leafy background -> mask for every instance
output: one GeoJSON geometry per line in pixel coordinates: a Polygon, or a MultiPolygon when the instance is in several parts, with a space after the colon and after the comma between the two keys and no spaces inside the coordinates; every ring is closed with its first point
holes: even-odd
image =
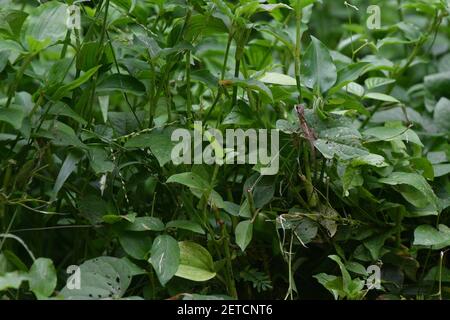
{"type": "Polygon", "coordinates": [[[171,0],[97,0],[79,3],[82,30],[66,28],[67,8],[73,1],[0,0],[0,298],[5,299],[343,299],[444,299],[449,297],[450,270],[446,268],[446,249],[450,244],[448,208],[450,204],[450,67],[448,3],[443,0],[316,1],[312,0],[273,1],[171,0]],[[214,129],[259,128],[280,129],[280,170],[276,176],[260,176],[260,165],[175,165],[170,162],[172,131],[177,128],[193,129],[194,120],[214,129]],[[382,289],[369,291],[365,285],[370,264],[382,267],[382,289]],[[381,8],[381,29],[367,29],[367,6],[375,4],[381,8]],[[67,267],[80,265],[81,290],[70,289],[75,282],[67,267]],[[304,113],[294,107],[300,102],[306,106],[304,113]]]}

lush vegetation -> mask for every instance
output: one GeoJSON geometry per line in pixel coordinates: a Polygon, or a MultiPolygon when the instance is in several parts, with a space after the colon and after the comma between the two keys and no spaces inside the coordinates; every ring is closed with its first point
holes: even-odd
{"type": "Polygon", "coordinates": [[[75,4],[80,10],[80,30],[67,23],[69,1],[0,0],[0,298],[4,299],[89,298],[195,299],[200,298],[286,299],[440,299],[450,298],[450,270],[446,268],[446,249],[450,244],[450,145],[450,31],[447,0],[380,0],[376,1],[294,0],[277,1],[239,0],[94,0],[75,4]],[[207,129],[280,129],[280,168],[276,175],[260,175],[261,165],[173,164],[171,133],[177,128],[193,129],[197,120],[207,129]],[[381,268],[381,288],[367,289],[368,266],[381,268]]]}

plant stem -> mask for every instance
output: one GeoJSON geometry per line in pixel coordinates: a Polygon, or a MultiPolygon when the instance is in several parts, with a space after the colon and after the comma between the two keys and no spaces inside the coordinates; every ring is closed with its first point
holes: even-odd
{"type": "Polygon", "coordinates": [[[5,108],[9,108],[11,104],[13,98],[16,92],[18,85],[21,80],[24,73],[27,67],[28,67],[32,60],[35,55],[35,53],[33,53],[26,56],[24,61],[22,65],[18,71],[14,80],[14,81],[9,88],[8,93],[8,98],[6,103],[5,108]]]}
{"type": "Polygon", "coordinates": [[[301,0],[297,0],[296,7],[296,36],[295,59],[295,74],[297,89],[299,94],[298,101],[300,103],[302,102],[301,81],[301,40],[302,36],[301,29],[302,17],[301,0]]]}
{"type": "MultiPolygon", "coordinates": [[[[234,77],[237,78],[239,77],[240,67],[240,58],[237,57],[235,63],[234,77]]],[[[233,88],[232,102],[231,106],[233,107],[236,105],[237,99],[238,88],[239,87],[235,86],[233,88]]]]}
{"type": "Polygon", "coordinates": [[[186,95],[187,113],[188,123],[191,122],[192,118],[192,110],[191,83],[191,66],[190,62],[191,58],[191,54],[190,50],[187,50],[186,55],[186,87],[187,87],[186,91],[186,95]]]}

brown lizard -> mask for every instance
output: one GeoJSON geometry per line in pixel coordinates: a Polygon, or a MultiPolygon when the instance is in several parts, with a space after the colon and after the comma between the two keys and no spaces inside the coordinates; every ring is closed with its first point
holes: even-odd
{"type": "Polygon", "coordinates": [[[305,118],[304,109],[305,111],[305,106],[302,104],[297,104],[295,108],[297,113],[298,119],[299,117],[300,126],[302,130],[304,138],[309,141],[311,148],[312,156],[314,160],[315,158],[315,148],[314,143],[317,139],[317,136],[312,128],[310,128],[305,118]]]}

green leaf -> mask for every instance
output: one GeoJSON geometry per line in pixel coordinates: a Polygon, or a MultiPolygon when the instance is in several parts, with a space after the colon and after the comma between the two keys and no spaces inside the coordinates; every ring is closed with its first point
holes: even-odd
{"type": "Polygon", "coordinates": [[[373,141],[372,138],[369,142],[383,141],[387,141],[402,140],[407,142],[411,142],[420,146],[423,147],[423,145],[420,139],[416,133],[412,130],[402,126],[398,126],[394,127],[376,127],[368,129],[364,131],[364,135],[374,137],[376,138],[373,141]]]}
{"type": "Polygon", "coordinates": [[[65,182],[75,169],[79,161],[81,160],[82,156],[79,152],[73,152],[69,153],[64,162],[60,170],[55,182],[52,193],[52,201],[54,201],[59,191],[62,187],[65,182]]]}
{"type": "Polygon", "coordinates": [[[353,159],[352,158],[351,164],[354,168],[355,167],[363,165],[367,165],[377,167],[385,167],[389,165],[385,162],[385,158],[379,155],[375,154],[367,154],[369,155],[360,156],[353,159]]]}
{"type": "Polygon", "coordinates": [[[9,289],[17,289],[21,286],[22,282],[23,282],[29,279],[25,272],[13,271],[15,272],[9,272],[0,275],[0,292],[9,289]]]}
{"type": "Polygon", "coordinates": [[[87,121],[85,120],[77,113],[67,105],[61,102],[58,102],[51,106],[50,110],[48,112],[53,115],[61,116],[65,116],[75,120],[76,121],[82,125],[86,125],[87,121]]]}
{"type": "Polygon", "coordinates": [[[51,1],[41,5],[30,12],[30,14],[25,21],[21,35],[22,43],[29,51],[39,51],[58,41],[62,40],[66,37],[67,27],[66,23],[67,17],[67,5],[57,1],[51,1]]]}
{"type": "MultiPolygon", "coordinates": [[[[89,299],[119,299],[123,297],[131,281],[131,277],[135,274],[135,268],[130,267],[131,262],[118,258],[105,256],[92,259],[85,262],[79,267],[78,271],[72,275],[75,276],[80,275],[80,289],[72,288],[66,285],[60,293],[60,296],[65,299],[80,299],[84,300],[89,299]]],[[[72,283],[69,278],[68,284],[72,283]]]]}
{"type": "Polygon", "coordinates": [[[151,217],[137,217],[132,223],[130,222],[127,223],[125,229],[128,231],[142,232],[145,231],[155,231],[159,232],[164,230],[165,228],[163,223],[159,218],[151,217]]]}
{"type": "Polygon", "coordinates": [[[35,260],[29,272],[29,283],[31,291],[35,294],[38,299],[45,298],[49,297],[52,294],[56,287],[57,281],[56,271],[54,266],[52,260],[45,258],[39,258],[35,260]]]}
{"type": "MultiPolygon", "coordinates": [[[[390,185],[409,185],[415,189],[423,196],[427,203],[429,203],[433,205],[435,209],[439,210],[438,200],[432,188],[427,182],[424,177],[420,175],[415,173],[399,172],[392,172],[389,176],[385,178],[379,179],[379,182],[390,185]]],[[[407,194],[402,193],[406,200],[411,201],[407,194]]],[[[412,203],[413,205],[416,203],[412,203]]]]}
{"type": "Polygon", "coordinates": [[[236,242],[243,252],[246,248],[250,243],[252,239],[253,235],[253,223],[249,220],[245,221],[242,221],[237,225],[235,230],[236,242]]]}
{"type": "Polygon", "coordinates": [[[434,111],[434,122],[440,131],[450,133],[450,100],[446,98],[442,97],[436,105],[434,111]]]}
{"type": "Polygon", "coordinates": [[[365,84],[367,89],[370,90],[383,86],[393,83],[397,80],[393,79],[377,77],[372,77],[365,80],[365,84]]]}
{"type": "Polygon", "coordinates": [[[80,86],[89,80],[98,70],[101,66],[96,66],[86,72],[78,78],[67,84],[60,87],[55,93],[52,97],[52,100],[57,101],[59,100],[71,91],[80,86]]]}
{"type": "Polygon", "coordinates": [[[365,91],[363,86],[362,86],[355,82],[351,82],[344,86],[343,90],[347,93],[350,93],[358,97],[360,97],[364,96],[365,91]]]}
{"type": "Polygon", "coordinates": [[[171,161],[171,153],[175,144],[175,143],[171,141],[171,130],[167,129],[163,131],[153,131],[150,133],[142,134],[134,137],[129,140],[125,145],[126,148],[150,148],[151,152],[157,159],[161,167],[163,167],[167,163],[171,161]]]}
{"type": "Polygon", "coordinates": [[[209,187],[209,183],[206,181],[200,176],[192,172],[186,172],[184,173],[176,174],[171,176],[166,182],[169,183],[178,183],[186,186],[192,188],[203,190],[207,190],[209,187]]]}
{"type": "Polygon", "coordinates": [[[181,262],[181,248],[175,239],[168,235],[161,235],[156,238],[153,243],[151,250],[151,256],[149,260],[153,267],[157,275],[160,282],[163,286],[175,275],[178,269],[181,262]]]}
{"type": "Polygon", "coordinates": [[[437,165],[433,165],[434,175],[434,177],[441,177],[450,174],[450,164],[435,164],[437,165]]]}
{"type": "Polygon", "coordinates": [[[113,171],[115,167],[114,163],[110,160],[110,156],[106,150],[100,147],[89,147],[88,151],[91,166],[94,171],[97,175],[105,173],[112,172],[113,171]]]}
{"type": "Polygon", "coordinates": [[[19,37],[22,26],[25,20],[28,15],[26,12],[17,10],[2,10],[0,13],[0,35],[3,35],[5,37],[17,39],[19,37]]]}
{"type": "Polygon", "coordinates": [[[318,227],[317,223],[316,223],[310,219],[305,218],[307,219],[302,219],[296,226],[294,230],[294,232],[299,241],[301,241],[302,245],[305,245],[311,242],[317,235],[318,231],[318,227]]]}
{"type": "Polygon", "coordinates": [[[142,82],[135,78],[129,75],[119,74],[114,74],[107,77],[101,81],[98,85],[96,90],[98,94],[102,94],[114,92],[118,92],[131,94],[138,95],[143,95],[146,91],[145,87],[142,82]]]}
{"type": "Polygon", "coordinates": [[[312,36],[311,37],[311,43],[307,49],[303,58],[302,67],[302,78],[307,88],[316,89],[323,93],[329,90],[337,81],[337,71],[327,47],[319,40],[312,36]]]}
{"type": "Polygon", "coordinates": [[[331,255],[327,257],[329,258],[337,263],[340,269],[342,275],[343,283],[343,288],[345,292],[349,292],[350,286],[352,280],[350,275],[340,257],[336,255],[331,255]]]}
{"type": "Polygon", "coordinates": [[[273,96],[271,91],[263,82],[253,79],[245,79],[247,80],[240,79],[234,78],[236,79],[229,80],[231,85],[233,85],[252,90],[259,92],[266,100],[272,102],[273,100],[273,96]]]}
{"type": "Polygon", "coordinates": [[[59,121],[48,121],[43,123],[43,128],[38,132],[37,136],[44,137],[52,140],[52,143],[57,146],[74,146],[81,149],[85,149],[86,147],[79,139],[72,128],[59,121]]]}
{"type": "Polygon", "coordinates": [[[450,245],[450,228],[442,224],[438,226],[439,230],[429,225],[422,225],[417,227],[414,232],[414,240],[413,245],[430,247],[434,250],[439,250],[444,248],[450,245]]]}
{"type": "Polygon", "coordinates": [[[366,156],[370,154],[369,152],[363,149],[342,144],[331,141],[321,140],[323,139],[319,139],[314,142],[315,147],[321,152],[324,157],[328,159],[332,159],[335,157],[342,160],[350,160],[355,158],[359,158],[363,156],[366,156]]]}
{"type": "Polygon", "coordinates": [[[193,242],[188,241],[179,242],[180,252],[180,264],[178,269],[176,273],[176,276],[186,279],[200,282],[209,280],[215,277],[214,264],[212,258],[210,254],[205,248],[198,244],[193,242]]]}
{"type": "Polygon", "coordinates": [[[263,76],[258,79],[260,81],[265,83],[278,85],[287,86],[296,86],[296,80],[293,78],[287,75],[282,74],[273,72],[266,72],[263,76]]]}
{"type": "Polygon", "coordinates": [[[140,260],[145,260],[148,254],[152,248],[152,241],[150,237],[146,234],[133,232],[122,232],[119,236],[119,241],[122,247],[127,254],[133,258],[140,260]]]}
{"type": "Polygon", "coordinates": [[[60,190],[68,178],[76,168],[78,163],[81,159],[82,158],[82,154],[78,152],[72,152],[67,155],[67,156],[60,170],[57,178],[56,179],[52,192],[52,201],[56,200],[57,195],[60,190]]]}
{"type": "Polygon", "coordinates": [[[349,190],[353,189],[353,188],[362,186],[364,182],[360,169],[355,168],[349,165],[346,169],[342,179],[343,186],[344,196],[347,197],[350,195],[349,190]]]}
{"type": "Polygon", "coordinates": [[[445,97],[450,99],[450,92],[448,89],[450,86],[450,71],[446,71],[448,72],[445,72],[429,75],[424,78],[424,83],[425,87],[430,93],[436,97],[445,97]]]}
{"type": "Polygon", "coordinates": [[[362,98],[367,99],[377,100],[379,101],[395,103],[399,103],[401,102],[397,99],[389,95],[381,93],[371,92],[372,93],[368,93],[362,98]]]}
{"type": "Polygon", "coordinates": [[[24,109],[14,105],[8,108],[0,108],[0,122],[6,122],[16,129],[20,129],[22,126],[23,119],[25,118],[25,114],[24,109]]]}
{"type": "Polygon", "coordinates": [[[195,222],[187,220],[173,220],[168,223],[167,222],[166,228],[173,228],[182,229],[194,232],[195,233],[201,234],[205,234],[205,232],[199,224],[195,222]]]}
{"type": "Polygon", "coordinates": [[[319,274],[312,276],[317,279],[318,282],[332,294],[335,300],[338,300],[339,297],[345,295],[345,294],[342,290],[342,278],[333,275],[329,275],[324,273],[319,274]]]}
{"type": "Polygon", "coordinates": [[[370,69],[371,65],[367,62],[359,62],[351,64],[350,64],[339,70],[336,83],[337,83],[337,87],[341,87],[351,82],[355,81],[370,69]]]}

